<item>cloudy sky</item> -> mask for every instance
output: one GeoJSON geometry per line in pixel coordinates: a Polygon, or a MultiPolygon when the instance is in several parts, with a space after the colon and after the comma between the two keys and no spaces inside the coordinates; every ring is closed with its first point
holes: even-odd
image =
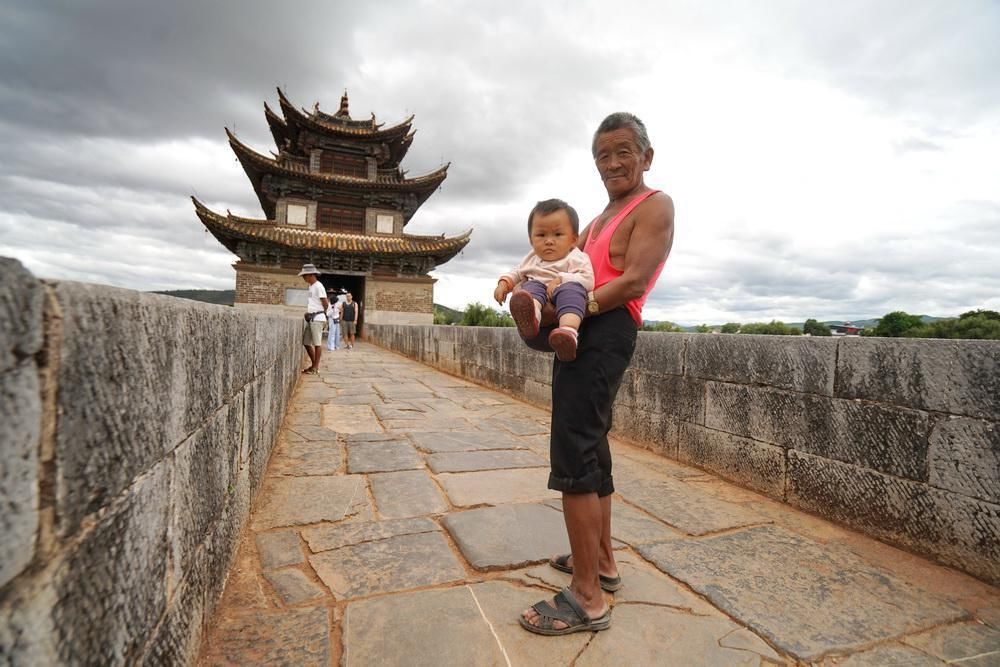
{"type": "Polygon", "coordinates": [[[369,2],[138,1],[45,2],[13,0],[0,9],[0,255],[18,258],[37,275],[146,289],[233,288],[232,256],[202,228],[188,198],[193,193],[214,208],[257,218],[263,214],[226,141],[223,126],[234,128],[240,139],[264,153],[274,147],[262,113],[265,99],[276,109],[276,85],[299,105],[334,110],[346,87],[354,117],[376,116],[391,125],[414,113],[417,135],[403,166],[414,176],[451,161],[449,177],[406,227],[409,233],[475,233],[463,254],[436,270],[435,301],[456,308],[489,298],[497,276],[527,252],[525,216],[537,199],[562,196],[590,220],[607,202],[589,154],[591,132],[608,112],[629,109],[645,120],[657,153],[646,182],[671,194],[677,210],[675,247],[644,315],[686,323],[871,317],[896,309],[947,317],[978,306],[1000,309],[1000,5],[990,1],[729,1],[369,2]]]}

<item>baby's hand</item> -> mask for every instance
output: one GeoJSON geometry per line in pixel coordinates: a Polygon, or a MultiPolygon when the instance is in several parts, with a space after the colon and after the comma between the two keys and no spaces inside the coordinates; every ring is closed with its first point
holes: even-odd
{"type": "Polygon", "coordinates": [[[557,276],[546,284],[548,297],[551,299],[556,288],[562,284],[561,278],[557,276]]]}
{"type": "Polygon", "coordinates": [[[508,285],[506,281],[500,281],[497,286],[494,292],[494,298],[501,306],[505,301],[506,297],[509,292],[508,285]]]}

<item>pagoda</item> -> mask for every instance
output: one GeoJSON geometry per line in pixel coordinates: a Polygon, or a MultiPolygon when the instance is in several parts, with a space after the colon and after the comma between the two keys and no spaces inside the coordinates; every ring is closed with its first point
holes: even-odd
{"type": "Polygon", "coordinates": [[[246,146],[226,127],[229,143],[252,184],[266,218],[258,219],[216,213],[192,196],[196,213],[209,232],[239,259],[233,264],[236,272],[235,306],[300,314],[305,302],[305,283],[296,275],[303,264],[312,262],[321,271],[320,280],[332,297],[349,290],[362,305],[362,323],[428,324],[433,322],[433,279],[427,273],[454,257],[468,243],[472,229],[457,237],[404,234],[405,225],[447,176],[448,164],[426,175],[409,178],[399,166],[413,140],[412,115],[390,128],[376,122],[374,114],[363,120],[351,118],[346,90],[335,115],[322,112],[317,102],[312,111],[296,108],[278,88],[280,116],[265,103],[263,111],[278,151],[266,156],[246,146]]]}

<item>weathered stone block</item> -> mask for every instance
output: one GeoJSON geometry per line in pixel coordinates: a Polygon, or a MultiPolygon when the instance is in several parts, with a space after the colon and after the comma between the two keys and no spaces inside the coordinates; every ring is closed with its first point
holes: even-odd
{"type": "Polygon", "coordinates": [[[683,421],[700,424],[704,424],[705,402],[705,382],[699,379],[674,375],[656,375],[638,371],[635,375],[635,406],[644,412],[661,412],[683,421]]]}
{"type": "Polygon", "coordinates": [[[761,387],[709,382],[707,394],[706,427],[802,451],[921,481],[927,480],[928,415],[923,412],[853,400],[836,399],[761,387]]]}
{"type": "Polygon", "coordinates": [[[51,568],[28,581],[23,580],[6,591],[0,603],[0,664],[13,666],[26,665],[53,665],[60,664],[58,641],[59,637],[55,625],[54,611],[59,602],[56,591],[57,581],[51,568]]]}
{"type": "Polygon", "coordinates": [[[22,359],[33,355],[41,349],[43,341],[43,329],[44,287],[17,260],[0,257],[0,372],[10,369],[19,364],[22,359]]]}
{"type": "Polygon", "coordinates": [[[55,609],[54,616],[61,662],[68,664],[122,664],[136,661],[142,647],[167,607],[167,542],[169,482],[168,465],[159,465],[135,483],[110,513],[102,518],[64,562],[57,576],[57,593],[60,603],[55,609]]]}
{"type": "Polygon", "coordinates": [[[146,648],[140,663],[151,665],[178,665],[190,663],[192,655],[199,642],[205,618],[205,591],[203,587],[193,582],[186,582],[176,591],[163,619],[146,648]]]}
{"type": "Polygon", "coordinates": [[[0,574],[0,588],[20,573],[32,561],[39,520],[39,488],[38,479],[41,418],[41,403],[38,371],[33,364],[23,362],[20,366],[0,372],[0,511],[0,574]]]}
{"type": "Polygon", "coordinates": [[[829,396],[833,396],[837,340],[806,337],[751,335],[693,335],[688,341],[685,374],[694,377],[746,384],[759,384],[829,396]]]}
{"type": "Polygon", "coordinates": [[[693,424],[681,423],[677,459],[716,473],[735,482],[779,499],[783,499],[785,479],[785,452],[783,448],[693,424]]]}
{"type": "Polygon", "coordinates": [[[648,444],[651,448],[668,456],[676,457],[678,438],[679,419],[670,414],[665,414],[661,412],[647,412],[631,406],[616,406],[613,413],[613,435],[648,444]]]}
{"type": "Polygon", "coordinates": [[[1000,341],[884,339],[841,340],[837,371],[836,391],[838,396],[860,398],[985,419],[1000,420],[1000,341]]]}
{"type": "Polygon", "coordinates": [[[863,468],[791,450],[789,454],[787,497],[789,503],[888,541],[927,554],[995,584],[1000,582],[1000,506],[863,468]]]}
{"type": "Polygon", "coordinates": [[[1000,503],[1000,424],[965,418],[949,418],[938,423],[931,434],[929,451],[930,481],[932,485],[993,503],[1000,503]]]}
{"type": "Polygon", "coordinates": [[[242,424],[242,403],[236,403],[218,413],[182,445],[175,450],[172,458],[170,542],[174,567],[179,567],[183,574],[191,570],[194,550],[207,540],[212,525],[222,517],[230,494],[235,488],[236,476],[239,470],[238,464],[240,431],[242,424]]]}
{"type": "Polygon", "coordinates": [[[651,373],[661,375],[682,375],[684,371],[684,359],[687,342],[692,336],[688,334],[673,334],[639,331],[637,337],[635,349],[631,363],[631,367],[645,373],[651,373]]]}

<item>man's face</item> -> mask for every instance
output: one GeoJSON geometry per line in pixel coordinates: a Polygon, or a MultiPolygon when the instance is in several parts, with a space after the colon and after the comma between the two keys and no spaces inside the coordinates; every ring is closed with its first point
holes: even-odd
{"type": "Polygon", "coordinates": [[[639,151],[632,128],[620,128],[598,135],[595,147],[595,163],[608,193],[612,198],[629,192],[640,186],[643,181],[643,173],[650,168],[654,150],[650,147],[645,151],[639,151]]]}
{"type": "Polygon", "coordinates": [[[306,274],[302,276],[302,277],[306,283],[311,285],[311,284],[317,280],[317,278],[315,274],[306,274]]]}
{"type": "Polygon", "coordinates": [[[347,293],[345,297],[347,302],[349,303],[353,301],[352,300],[353,298],[351,293],[347,293]]]}
{"type": "Polygon", "coordinates": [[[558,210],[548,214],[540,214],[536,213],[533,217],[530,238],[533,250],[538,257],[545,261],[552,261],[564,258],[571,251],[577,240],[577,235],[573,232],[571,222],[566,210],[558,210]]]}

